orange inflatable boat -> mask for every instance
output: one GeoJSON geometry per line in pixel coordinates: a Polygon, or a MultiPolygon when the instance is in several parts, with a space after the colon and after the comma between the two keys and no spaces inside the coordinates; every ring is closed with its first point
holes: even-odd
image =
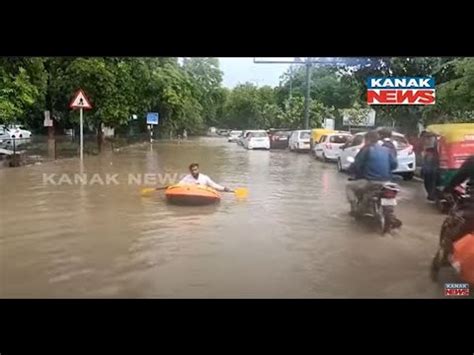
{"type": "Polygon", "coordinates": [[[215,190],[211,188],[197,185],[174,185],[167,188],[165,194],[166,198],[169,203],[183,205],[204,205],[216,203],[220,201],[221,197],[219,193],[215,190]]]}
{"type": "Polygon", "coordinates": [[[468,234],[460,239],[454,243],[453,265],[459,273],[460,277],[466,282],[474,286],[474,234],[468,234]]]}

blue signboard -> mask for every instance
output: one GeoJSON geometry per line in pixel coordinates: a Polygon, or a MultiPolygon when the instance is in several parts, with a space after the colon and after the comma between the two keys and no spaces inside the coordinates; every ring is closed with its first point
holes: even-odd
{"type": "Polygon", "coordinates": [[[147,124],[152,125],[158,125],[159,119],[159,113],[151,113],[151,112],[147,114],[147,124]]]}

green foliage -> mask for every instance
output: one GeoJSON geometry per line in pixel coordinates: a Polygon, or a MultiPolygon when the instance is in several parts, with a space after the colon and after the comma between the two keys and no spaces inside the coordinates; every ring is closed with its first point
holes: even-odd
{"type": "MultiPolygon", "coordinates": [[[[51,110],[61,127],[70,128],[78,125],[78,113],[69,109],[69,103],[75,91],[81,87],[89,97],[94,107],[85,116],[87,126],[95,130],[101,123],[114,127],[125,127],[133,114],[138,115],[141,129],[145,129],[145,116],[147,112],[155,111],[160,113],[161,120],[158,132],[165,134],[172,130],[175,134],[185,129],[191,134],[201,133],[209,126],[213,126],[240,129],[280,127],[298,129],[304,126],[305,67],[296,65],[282,75],[280,86],[273,88],[268,86],[260,87],[247,83],[228,90],[222,86],[223,75],[216,58],[163,58],[32,58],[6,57],[0,59],[0,122],[17,122],[38,129],[42,128],[43,110],[51,110]]],[[[325,118],[340,118],[345,110],[349,110],[354,118],[366,109],[366,90],[365,81],[368,76],[434,76],[437,84],[437,104],[430,106],[374,106],[377,113],[377,124],[401,127],[405,130],[415,130],[418,122],[474,122],[474,59],[447,57],[392,58],[378,57],[360,60],[345,67],[314,66],[311,70],[309,114],[311,128],[320,127],[325,118]]]]}

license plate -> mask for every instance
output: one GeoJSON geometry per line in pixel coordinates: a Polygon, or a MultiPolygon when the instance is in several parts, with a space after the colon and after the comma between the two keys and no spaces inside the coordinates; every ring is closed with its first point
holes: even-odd
{"type": "Polygon", "coordinates": [[[279,140],[286,140],[289,138],[285,137],[280,137],[279,140]]]}
{"type": "Polygon", "coordinates": [[[384,206],[396,206],[397,204],[397,203],[396,199],[393,199],[381,198],[381,205],[384,206]]]}

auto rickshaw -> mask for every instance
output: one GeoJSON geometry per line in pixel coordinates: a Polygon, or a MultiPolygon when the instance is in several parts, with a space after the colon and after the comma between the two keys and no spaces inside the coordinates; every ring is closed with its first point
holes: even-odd
{"type": "Polygon", "coordinates": [[[426,129],[427,137],[435,138],[435,146],[438,157],[439,165],[437,170],[436,195],[437,195],[436,202],[439,208],[443,211],[449,209],[442,194],[443,189],[449,182],[466,159],[474,154],[474,123],[455,123],[451,124],[436,124],[428,126],[426,129]]]}

